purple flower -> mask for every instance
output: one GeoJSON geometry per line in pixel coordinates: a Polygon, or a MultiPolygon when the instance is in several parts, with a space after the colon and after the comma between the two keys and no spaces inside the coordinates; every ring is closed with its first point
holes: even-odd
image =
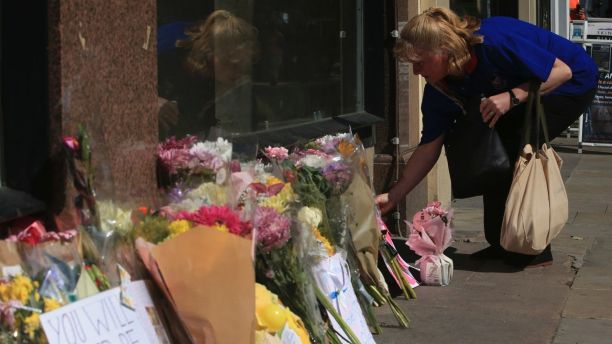
{"type": "Polygon", "coordinates": [[[343,193],[350,184],[352,180],[353,173],[349,165],[342,161],[335,161],[321,168],[321,173],[328,182],[331,188],[332,194],[339,194],[343,193]]]}
{"type": "Polygon", "coordinates": [[[254,219],[253,221],[256,234],[257,243],[261,246],[264,252],[268,252],[274,248],[280,248],[290,239],[290,220],[284,216],[278,213],[275,209],[268,207],[258,207],[255,211],[254,219]]]}

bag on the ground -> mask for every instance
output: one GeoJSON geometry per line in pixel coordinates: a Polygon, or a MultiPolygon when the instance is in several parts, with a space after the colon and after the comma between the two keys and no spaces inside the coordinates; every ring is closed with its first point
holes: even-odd
{"type": "Polygon", "coordinates": [[[483,122],[480,115],[478,99],[472,99],[466,103],[466,114],[458,118],[451,129],[445,136],[444,142],[450,177],[452,193],[454,198],[467,198],[482,195],[484,190],[485,181],[491,177],[495,177],[499,173],[507,171],[511,168],[509,158],[498,134],[494,128],[489,128],[487,124],[483,122]]]}
{"type": "Polygon", "coordinates": [[[546,142],[537,150],[538,145],[526,144],[520,154],[516,163],[511,186],[507,200],[501,232],[500,244],[507,251],[524,254],[535,255],[541,253],[560,232],[568,218],[568,200],[560,168],[562,160],[549,144],[546,121],[539,95],[539,84],[532,85],[526,116],[524,139],[530,138],[531,114],[535,107],[537,127],[541,123],[546,142]]]}

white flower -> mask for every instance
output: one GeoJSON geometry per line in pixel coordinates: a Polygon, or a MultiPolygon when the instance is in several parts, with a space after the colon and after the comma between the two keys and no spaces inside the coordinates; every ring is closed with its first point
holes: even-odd
{"type": "Polygon", "coordinates": [[[300,209],[298,213],[298,220],[313,227],[318,227],[322,220],[322,214],[320,210],[316,208],[307,207],[305,206],[300,209]]]}
{"type": "Polygon", "coordinates": [[[189,152],[192,156],[202,156],[211,155],[220,157],[224,161],[230,161],[232,153],[232,145],[228,141],[218,137],[217,141],[212,141],[198,142],[192,146],[189,152]]]}
{"type": "Polygon", "coordinates": [[[318,169],[323,167],[327,164],[324,158],[320,156],[311,154],[303,157],[298,161],[298,164],[318,169]]]}
{"type": "Polygon", "coordinates": [[[225,188],[221,186],[214,183],[202,183],[201,185],[187,193],[187,198],[193,200],[201,200],[204,204],[211,205],[219,205],[227,203],[227,193],[225,188]]]}

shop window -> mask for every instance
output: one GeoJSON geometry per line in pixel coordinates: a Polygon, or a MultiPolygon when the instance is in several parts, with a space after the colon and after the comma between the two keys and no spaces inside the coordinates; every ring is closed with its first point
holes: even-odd
{"type": "MultiPolygon", "coordinates": [[[[360,1],[334,0],[291,1],[279,0],[265,0],[254,2],[236,1],[158,0],[158,77],[160,140],[172,135],[179,136],[191,134],[207,137],[246,135],[255,133],[258,137],[279,130],[286,134],[293,129],[316,123],[325,123],[327,119],[363,113],[363,84],[362,31],[360,1]]],[[[306,135],[307,128],[300,133],[306,135]]]]}
{"type": "Polygon", "coordinates": [[[49,181],[50,171],[45,168],[49,153],[47,92],[47,8],[45,2],[30,3],[10,1],[2,1],[0,5],[0,229],[4,222],[40,211],[45,207],[39,199],[49,199],[49,181]],[[15,33],[23,30],[24,18],[29,18],[27,39],[15,33]]]}
{"type": "Polygon", "coordinates": [[[518,18],[518,0],[450,0],[450,8],[460,15],[469,15],[481,18],[485,18],[493,16],[506,16],[516,18],[518,18]]]}

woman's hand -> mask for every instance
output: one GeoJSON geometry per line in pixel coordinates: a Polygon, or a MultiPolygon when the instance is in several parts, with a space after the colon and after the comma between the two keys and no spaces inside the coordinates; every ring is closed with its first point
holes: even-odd
{"type": "Polygon", "coordinates": [[[385,214],[395,207],[395,203],[393,202],[389,199],[389,194],[387,193],[383,193],[385,194],[380,194],[375,197],[375,202],[380,208],[382,214],[385,214]]]}
{"type": "Polygon", "coordinates": [[[487,98],[482,98],[480,105],[480,110],[482,117],[484,123],[488,123],[490,128],[493,128],[500,118],[511,109],[511,101],[509,92],[504,92],[487,98]]]}

